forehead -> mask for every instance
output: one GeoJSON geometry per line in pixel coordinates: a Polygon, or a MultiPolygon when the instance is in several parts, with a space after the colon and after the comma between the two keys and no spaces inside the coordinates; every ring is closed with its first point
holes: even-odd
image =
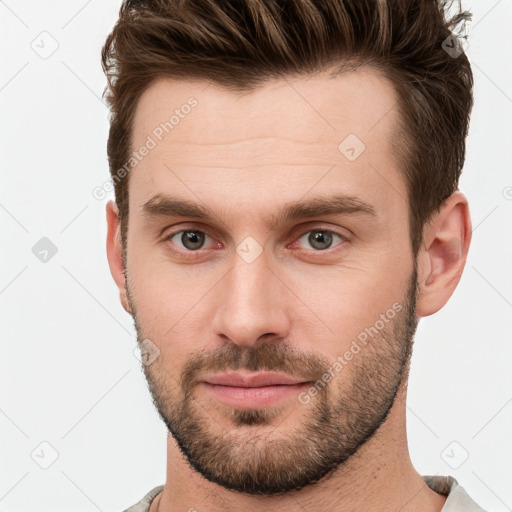
{"type": "Polygon", "coordinates": [[[391,131],[397,112],[390,112],[396,104],[397,98],[392,83],[373,68],[363,66],[354,71],[346,71],[333,78],[326,73],[299,78],[285,78],[267,81],[249,92],[231,91],[217,84],[203,81],[160,79],[152,83],[141,96],[136,109],[134,123],[134,144],[143,143],[139,137],[152,132],[159,123],[167,121],[176,110],[180,110],[193,97],[198,103],[192,110],[194,121],[205,123],[200,134],[191,123],[181,123],[188,115],[180,116],[180,122],[173,127],[171,139],[175,142],[195,140],[205,143],[219,143],[258,136],[277,137],[284,135],[312,143],[323,139],[339,139],[348,130],[364,139],[371,131],[378,128],[376,136],[391,131]]]}
{"type": "MultiPolygon", "coordinates": [[[[332,78],[325,73],[314,76],[267,81],[250,92],[234,92],[216,84],[202,81],[160,79],[152,84],[139,99],[134,118],[132,150],[136,151],[152,140],[151,148],[130,173],[130,204],[140,206],[158,192],[175,188],[180,180],[183,192],[188,185],[198,191],[206,187],[226,193],[237,193],[242,183],[246,191],[268,193],[272,189],[291,201],[318,182],[317,191],[324,193],[339,185],[339,191],[355,194],[363,189],[367,192],[365,200],[369,202],[398,194],[405,198],[405,186],[391,150],[391,142],[396,133],[398,116],[396,94],[391,83],[371,68],[361,67],[354,71],[348,71],[332,78]]],[[[247,194],[246,203],[252,201],[247,194]]]]}

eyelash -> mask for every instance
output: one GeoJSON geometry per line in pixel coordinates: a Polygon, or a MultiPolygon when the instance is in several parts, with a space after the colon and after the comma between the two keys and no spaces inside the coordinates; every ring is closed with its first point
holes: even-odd
{"type": "MultiPolygon", "coordinates": [[[[306,234],[314,232],[320,232],[332,234],[340,238],[341,242],[334,248],[328,248],[324,250],[313,250],[307,251],[314,257],[315,254],[321,255],[330,254],[340,249],[335,249],[346,244],[350,239],[344,234],[335,230],[321,227],[316,228],[310,228],[302,232],[297,236],[295,237],[296,241],[300,240],[306,234]]],[[[164,237],[164,241],[172,245],[171,240],[176,235],[186,232],[193,232],[205,234],[210,237],[215,238],[203,229],[186,228],[174,231],[168,234],[164,237]]],[[[179,255],[183,255],[185,252],[195,256],[185,256],[190,259],[203,257],[203,249],[199,249],[195,251],[189,250],[178,250],[171,248],[172,252],[179,255]]]]}

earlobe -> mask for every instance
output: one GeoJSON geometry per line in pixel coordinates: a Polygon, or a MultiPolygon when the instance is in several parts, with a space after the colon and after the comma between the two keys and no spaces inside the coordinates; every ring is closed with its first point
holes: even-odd
{"type": "Polygon", "coordinates": [[[423,245],[418,256],[419,293],[416,310],[417,317],[423,317],[431,315],[443,307],[453,293],[460,280],[465,264],[471,240],[471,222],[468,203],[466,197],[461,193],[457,191],[445,201],[439,212],[424,227],[423,245]]]}
{"type": "Polygon", "coordinates": [[[106,245],[108,262],[112,276],[119,290],[120,300],[124,308],[128,313],[132,313],[127,295],[125,273],[121,244],[119,216],[119,211],[115,202],[111,200],[106,204],[107,232],[107,236],[106,245]]]}

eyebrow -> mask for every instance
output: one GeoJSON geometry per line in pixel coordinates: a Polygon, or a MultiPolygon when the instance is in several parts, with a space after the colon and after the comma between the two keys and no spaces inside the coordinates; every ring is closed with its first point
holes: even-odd
{"type": "MultiPolygon", "coordinates": [[[[293,220],[331,215],[361,215],[377,218],[378,214],[376,209],[371,205],[354,196],[339,194],[331,196],[319,196],[304,200],[287,203],[280,208],[276,214],[272,214],[267,221],[268,228],[273,229],[280,225],[293,220]]],[[[164,218],[185,217],[210,221],[219,221],[218,217],[206,206],[175,197],[158,194],[142,205],[142,213],[148,220],[164,218]]]]}

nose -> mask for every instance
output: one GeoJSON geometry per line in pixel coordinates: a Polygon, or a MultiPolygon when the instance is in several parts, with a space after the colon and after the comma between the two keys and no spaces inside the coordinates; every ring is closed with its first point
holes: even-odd
{"type": "Polygon", "coordinates": [[[249,263],[235,254],[233,267],[216,287],[216,309],[212,327],[215,335],[219,337],[241,346],[248,346],[256,344],[260,338],[269,335],[282,339],[286,337],[290,328],[290,318],[287,306],[290,302],[290,291],[286,286],[278,272],[270,267],[264,252],[256,260],[249,263]]]}

